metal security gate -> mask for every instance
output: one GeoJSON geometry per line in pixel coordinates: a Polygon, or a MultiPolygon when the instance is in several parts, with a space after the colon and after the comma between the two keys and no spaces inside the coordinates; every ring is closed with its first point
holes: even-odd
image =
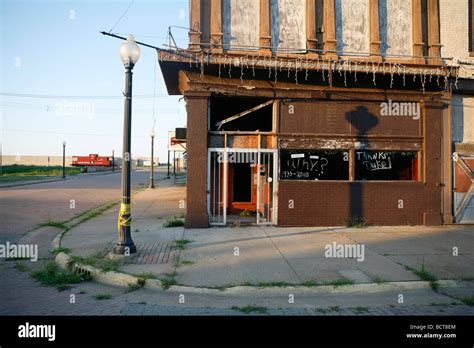
{"type": "Polygon", "coordinates": [[[207,206],[210,225],[226,225],[226,204],[223,203],[227,201],[226,192],[226,185],[224,185],[227,181],[227,167],[225,158],[228,154],[223,150],[209,150],[208,156],[207,199],[207,206]]]}
{"type": "Polygon", "coordinates": [[[454,223],[474,223],[474,156],[461,155],[456,153],[453,154],[454,187],[453,191],[454,207],[454,223]]]}
{"type": "Polygon", "coordinates": [[[235,163],[236,159],[239,161],[248,161],[251,176],[252,194],[255,193],[256,197],[254,195],[249,203],[255,211],[255,224],[270,225],[275,224],[276,218],[276,185],[275,174],[277,171],[275,157],[277,153],[276,150],[256,149],[216,148],[212,148],[208,150],[207,206],[210,225],[226,225],[228,222],[228,211],[232,206],[232,191],[228,188],[232,186],[231,180],[234,174],[230,167],[235,163]]]}

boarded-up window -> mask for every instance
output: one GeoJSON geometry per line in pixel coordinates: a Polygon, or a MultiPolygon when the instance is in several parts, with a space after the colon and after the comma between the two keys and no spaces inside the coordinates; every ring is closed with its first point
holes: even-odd
{"type": "Polygon", "coordinates": [[[356,151],[355,162],[355,180],[397,180],[418,181],[418,152],[384,151],[356,151]]]}
{"type": "Polygon", "coordinates": [[[337,50],[339,55],[367,55],[369,52],[369,0],[336,0],[335,3],[336,28],[337,50]]]}
{"type": "Polygon", "coordinates": [[[404,56],[408,57],[412,55],[412,0],[380,0],[379,4],[380,14],[380,30],[381,52],[382,56],[404,56]]]}
{"type": "Polygon", "coordinates": [[[271,28],[272,44],[273,50],[284,53],[297,53],[306,51],[306,0],[270,0],[271,12],[271,28]]]}
{"type": "Polygon", "coordinates": [[[280,152],[280,180],[349,180],[349,152],[342,150],[296,150],[282,149],[280,152]]]}
{"type": "Polygon", "coordinates": [[[240,49],[245,50],[257,50],[259,46],[259,39],[260,35],[259,30],[259,1],[253,0],[223,0],[223,39],[224,49],[229,50],[229,49],[236,50],[240,49]]]}

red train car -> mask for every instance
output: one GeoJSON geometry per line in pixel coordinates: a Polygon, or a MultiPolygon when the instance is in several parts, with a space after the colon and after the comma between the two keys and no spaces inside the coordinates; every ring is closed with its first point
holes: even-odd
{"type": "Polygon", "coordinates": [[[108,167],[112,166],[113,161],[112,157],[99,156],[98,154],[91,154],[88,156],[73,156],[72,161],[72,166],[83,167],[87,166],[102,167],[108,167]]]}

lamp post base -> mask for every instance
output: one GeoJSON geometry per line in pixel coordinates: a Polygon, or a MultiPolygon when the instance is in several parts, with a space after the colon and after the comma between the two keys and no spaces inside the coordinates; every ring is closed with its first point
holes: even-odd
{"type": "Polygon", "coordinates": [[[155,188],[154,181],[155,180],[150,180],[149,188],[154,189],[155,188]]]}
{"type": "Polygon", "coordinates": [[[133,254],[137,252],[136,246],[133,244],[128,245],[124,245],[116,244],[116,245],[113,250],[114,254],[123,255],[129,255],[133,254]]]}

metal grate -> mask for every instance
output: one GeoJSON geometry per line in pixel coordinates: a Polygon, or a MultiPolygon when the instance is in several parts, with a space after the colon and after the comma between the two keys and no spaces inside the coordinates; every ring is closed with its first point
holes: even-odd
{"type": "Polygon", "coordinates": [[[137,247],[139,255],[135,259],[135,264],[164,264],[173,262],[177,256],[178,252],[174,246],[174,242],[169,242],[165,243],[161,242],[138,244],[137,247]]]}

